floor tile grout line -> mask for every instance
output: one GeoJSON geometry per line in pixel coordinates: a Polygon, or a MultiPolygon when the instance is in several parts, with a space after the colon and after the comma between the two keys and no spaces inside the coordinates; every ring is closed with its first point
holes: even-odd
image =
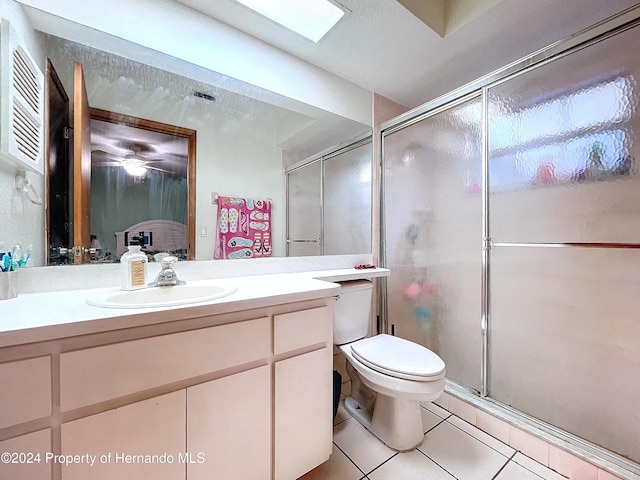
{"type": "MultiPolygon", "coordinates": [[[[447,416],[446,417],[442,417],[440,413],[436,413],[423,405],[420,405],[420,407],[424,409],[430,413],[436,416],[445,420],[451,417],[453,414],[444,409],[441,410],[444,410],[447,414],[447,416]]],[[[438,407],[441,408],[443,407],[438,407]]]]}
{"type": "Polygon", "coordinates": [[[564,478],[569,478],[560,474],[554,470],[549,467],[542,464],[524,454],[522,451],[516,450],[510,461],[518,465],[526,470],[531,473],[535,475],[543,480],[547,480],[545,477],[532,470],[526,466],[518,462],[514,457],[519,453],[523,456],[530,459],[532,461],[537,463],[550,472],[554,472],[564,478]]]}
{"type": "Polygon", "coordinates": [[[333,426],[334,428],[340,425],[341,425],[352,417],[348,417],[350,418],[346,418],[343,420],[339,421],[339,422],[334,424],[333,426]]]}
{"type": "Polygon", "coordinates": [[[456,476],[441,465],[434,459],[424,452],[418,449],[417,450],[423,455],[448,474],[452,477],[457,480],[460,480],[456,476]]]}
{"type": "MultiPolygon", "coordinates": [[[[510,457],[501,452],[492,446],[456,425],[448,421],[452,416],[466,423],[471,427],[478,428],[465,420],[449,412],[447,416],[443,417],[439,414],[437,414],[425,407],[421,405],[421,408],[423,408],[440,419],[437,424],[428,429],[424,434],[425,436],[439,426],[446,422],[492,450],[506,458],[506,461],[495,474],[491,480],[496,480],[506,467],[512,462],[539,478],[545,480],[545,478],[529,468],[515,460],[515,457],[520,451],[492,436],[493,439],[505,446],[514,450],[510,457]]],[[[369,475],[397,456],[400,452],[396,452],[390,457],[366,473],[349,456],[342,448],[334,442],[332,442],[336,447],[363,475],[359,480],[369,480],[369,475]]],[[[418,448],[415,449],[435,464],[439,468],[455,479],[458,480],[458,478],[437,462],[426,453],[418,448]]],[[[334,428],[354,418],[348,417],[333,426],[334,428]]],[[[488,434],[479,429],[479,431],[488,434]]]]}
{"type": "MultiPolygon", "coordinates": [[[[399,455],[400,452],[396,451],[393,455],[378,465],[368,472],[364,473],[363,471],[336,443],[336,447],[342,451],[356,467],[368,477],[372,473],[383,465],[387,463],[392,459],[399,455]]],[[[423,442],[426,434],[434,429],[441,424],[446,421],[446,419],[452,416],[451,412],[446,418],[444,418],[430,411],[425,407],[421,406],[421,407],[440,418],[440,421],[435,425],[425,432],[423,434],[423,442]]],[[[434,461],[438,467],[442,469],[450,475],[454,476],[441,466],[434,461]]],[[[428,458],[432,461],[434,460],[432,459],[422,452],[416,447],[416,451],[417,450],[428,458]]]]}
{"type": "MultiPolygon", "coordinates": [[[[425,435],[444,423],[446,423],[456,428],[463,433],[466,434],[474,440],[489,448],[506,459],[506,461],[498,471],[492,478],[492,480],[498,475],[518,452],[510,446],[505,444],[496,439],[499,442],[511,449],[514,450],[510,457],[497,450],[491,446],[452,423],[447,421],[451,417],[455,415],[449,414],[446,419],[444,419],[426,432],[425,435]]],[[[425,453],[418,448],[419,451],[451,476],[457,479],[458,478],[425,453]]],[[[456,417],[463,421],[463,420],[456,416],[456,417]]],[[[534,474],[536,472],[530,472],[534,474]]]]}
{"type": "MultiPolygon", "coordinates": [[[[476,440],[490,448],[496,452],[508,458],[506,455],[487,443],[461,428],[451,422],[447,422],[452,426],[456,428],[476,440]]],[[[503,445],[517,453],[517,450],[511,446],[494,437],[493,437],[482,430],[478,429],[479,431],[484,433],[503,445]]],[[[461,418],[462,417],[455,417],[459,419],[474,428],[479,428],[474,425],[461,418]]]]}
{"type": "Polygon", "coordinates": [[[393,455],[386,460],[381,463],[375,467],[370,471],[365,474],[367,476],[372,473],[383,465],[390,461],[392,459],[396,457],[401,452],[397,452],[397,450],[393,455]]]}
{"type": "Polygon", "coordinates": [[[513,459],[517,453],[517,451],[513,451],[515,452],[510,456],[512,457],[508,457],[507,460],[500,468],[492,478],[491,480],[495,480],[496,478],[505,468],[513,459]]]}
{"type": "MultiPolygon", "coordinates": [[[[423,441],[428,432],[430,432],[443,423],[452,416],[451,412],[446,418],[441,417],[440,415],[436,414],[425,407],[420,406],[431,413],[436,416],[440,418],[440,421],[435,425],[423,433],[423,441]]],[[[359,480],[367,480],[369,475],[397,456],[401,453],[396,451],[393,455],[370,471],[366,473],[364,478],[359,480]]],[[[453,474],[439,464],[433,459],[423,452],[416,446],[416,450],[431,461],[437,466],[448,474],[452,477],[458,480],[453,474]]],[[[358,467],[358,468],[361,472],[363,470],[358,467]]],[[[352,461],[352,463],[356,463],[352,461]]]]}
{"type": "Polygon", "coordinates": [[[447,416],[445,417],[440,416],[440,415],[435,413],[422,405],[420,405],[420,406],[433,415],[434,415],[439,418],[440,418],[440,421],[435,425],[425,432],[424,433],[425,435],[432,430],[446,421],[453,415],[449,411],[447,416]]]}
{"type": "MultiPolygon", "coordinates": [[[[425,432],[424,431],[424,435],[425,435],[433,430],[440,425],[446,421],[446,419],[442,419],[442,420],[432,427],[425,432]]],[[[423,440],[424,442],[424,439],[423,440]]]]}
{"type": "Polygon", "coordinates": [[[336,447],[352,464],[366,477],[367,474],[356,464],[342,448],[334,442],[332,442],[336,447]]]}

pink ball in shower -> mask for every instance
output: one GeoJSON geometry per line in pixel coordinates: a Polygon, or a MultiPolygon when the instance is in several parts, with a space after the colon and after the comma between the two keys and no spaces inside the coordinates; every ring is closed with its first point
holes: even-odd
{"type": "Polygon", "coordinates": [[[432,295],[436,293],[437,289],[436,285],[432,283],[425,282],[423,285],[422,290],[426,293],[430,295],[432,295]]]}
{"type": "Polygon", "coordinates": [[[404,293],[405,297],[412,299],[416,298],[421,294],[422,290],[422,289],[417,283],[413,282],[413,283],[409,284],[405,290],[404,293]]]}

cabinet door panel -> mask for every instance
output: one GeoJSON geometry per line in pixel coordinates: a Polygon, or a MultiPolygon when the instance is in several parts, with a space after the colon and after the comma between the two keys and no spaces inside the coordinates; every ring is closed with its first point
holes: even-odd
{"type": "Polygon", "coordinates": [[[96,460],[93,466],[85,462],[62,467],[62,480],[98,480],[131,479],[175,480],[184,479],[185,465],[178,455],[185,456],[186,442],[185,428],[186,416],[185,409],[186,397],[185,389],[63,424],[61,428],[62,436],[62,455],[96,455],[96,460]],[[107,456],[101,461],[101,455],[107,456]],[[126,455],[137,456],[125,458],[126,455]]]}
{"type": "Polygon", "coordinates": [[[187,388],[187,449],[193,456],[201,454],[202,463],[190,463],[187,467],[187,476],[188,480],[213,479],[238,480],[268,480],[271,475],[271,398],[270,367],[267,365],[187,388]]]}
{"type": "Polygon", "coordinates": [[[51,429],[46,429],[13,438],[0,442],[0,453],[6,452],[19,455],[15,457],[16,463],[10,463],[0,462],[0,479],[14,479],[47,480],[51,480],[51,464],[44,459],[47,452],[51,452],[51,429]],[[39,454],[39,458],[34,456],[39,454]]]}
{"type": "Polygon", "coordinates": [[[330,348],[325,348],[277,362],[275,368],[275,478],[279,480],[294,480],[329,459],[332,449],[332,358],[330,348]]]}

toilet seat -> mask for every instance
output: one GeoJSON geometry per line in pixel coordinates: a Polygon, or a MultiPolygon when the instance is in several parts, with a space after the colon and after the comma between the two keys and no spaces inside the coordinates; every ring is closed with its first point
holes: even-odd
{"type": "Polygon", "coordinates": [[[445,373],[445,365],[442,359],[437,355],[423,346],[398,337],[385,334],[381,334],[376,336],[363,339],[355,342],[350,345],[353,356],[358,361],[372,369],[381,373],[398,378],[417,381],[433,381],[442,378],[445,373]]]}

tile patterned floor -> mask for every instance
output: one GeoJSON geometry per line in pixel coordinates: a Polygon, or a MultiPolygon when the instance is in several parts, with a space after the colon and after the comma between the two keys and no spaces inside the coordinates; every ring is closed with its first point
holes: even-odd
{"type": "Polygon", "coordinates": [[[392,450],[379,441],[346,412],[341,402],[334,426],[333,451],[330,460],[304,476],[299,480],[503,480],[567,480],[563,476],[545,467],[434,404],[426,403],[422,405],[423,426],[425,438],[422,444],[413,452],[399,453],[392,450]]]}

